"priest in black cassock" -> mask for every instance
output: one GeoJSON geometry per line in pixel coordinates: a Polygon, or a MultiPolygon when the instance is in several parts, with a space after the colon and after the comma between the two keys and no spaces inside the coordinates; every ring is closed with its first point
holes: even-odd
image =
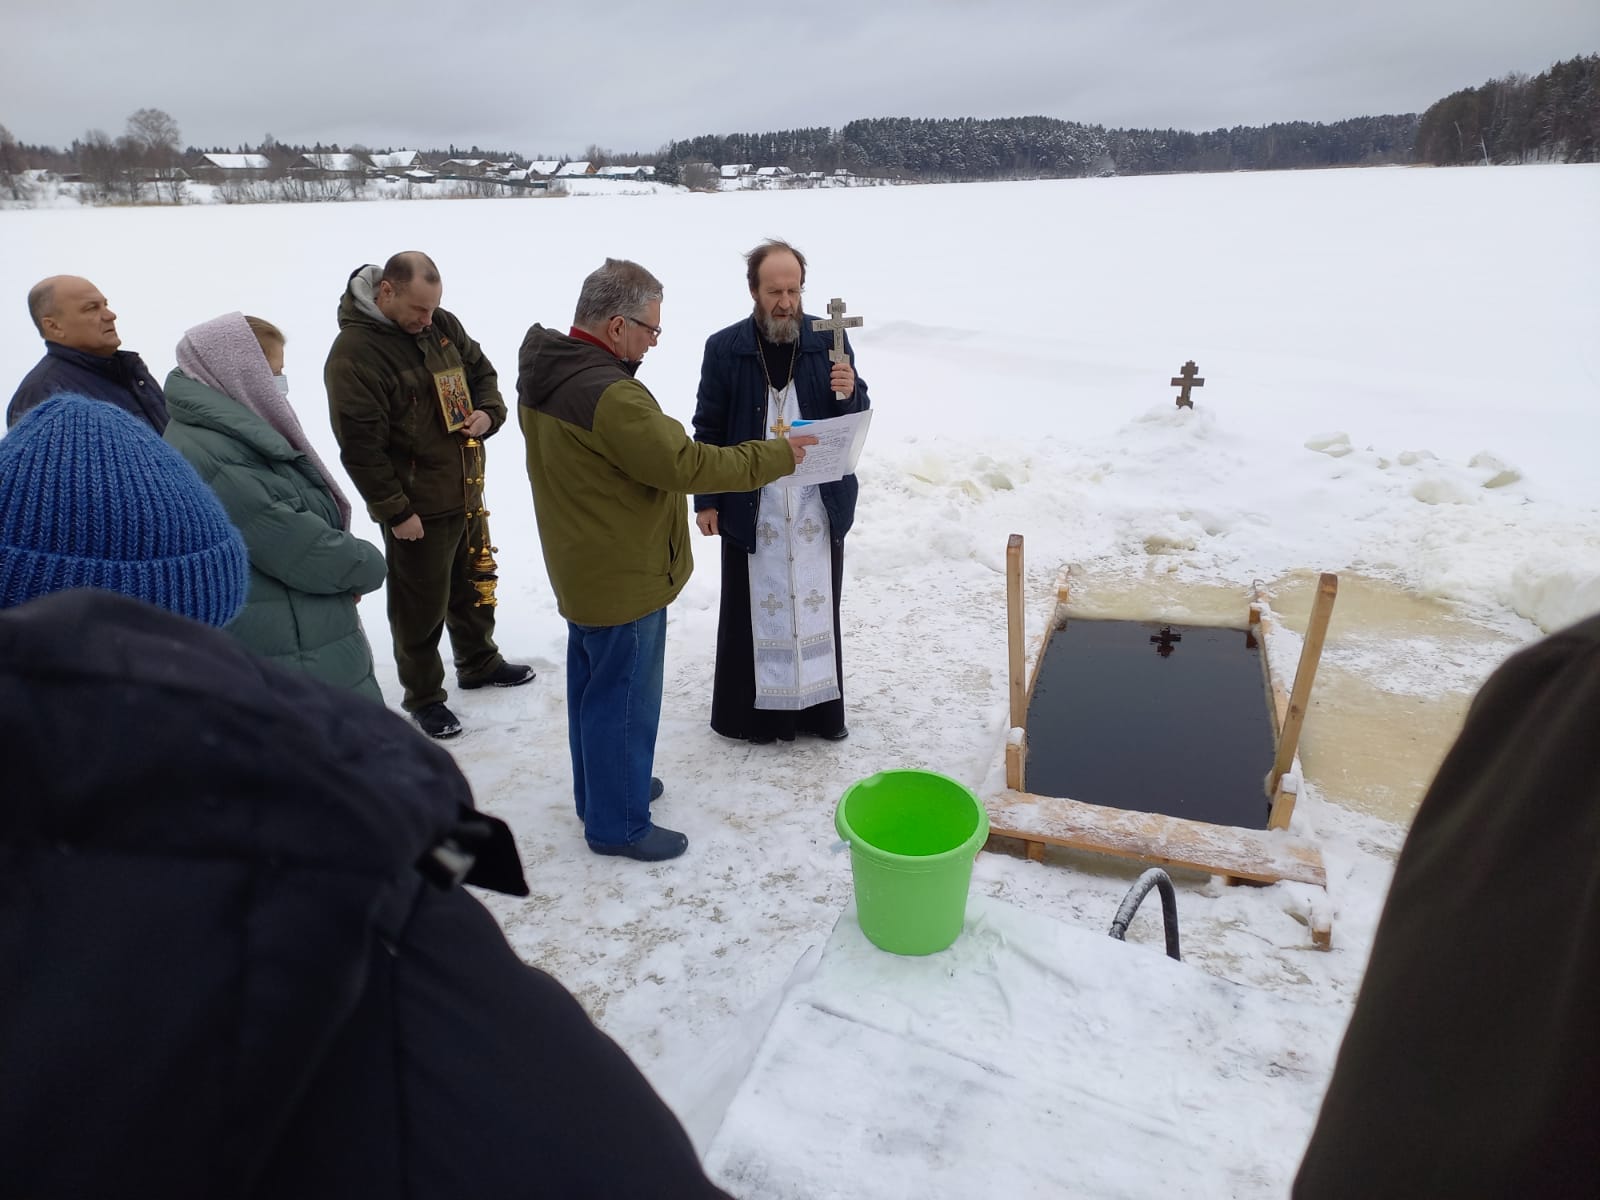
{"type": "MultiPolygon", "coordinates": [[[[702,534],[722,538],[722,582],[711,725],[721,735],[762,744],[806,734],[834,740],[846,737],[839,616],[844,540],[853,522],[859,483],[853,474],[829,483],[695,496],[696,524],[702,534]]],[[[754,438],[781,436],[795,419],[819,420],[868,409],[867,384],[854,372],[854,355],[845,339],[848,362],[830,363],[831,338],[813,330],[800,302],[807,268],[804,254],[783,241],[767,240],[746,255],[747,281],[754,304],[752,315],[712,335],[706,343],[694,423],[696,440],[728,446],[754,438]]]]}

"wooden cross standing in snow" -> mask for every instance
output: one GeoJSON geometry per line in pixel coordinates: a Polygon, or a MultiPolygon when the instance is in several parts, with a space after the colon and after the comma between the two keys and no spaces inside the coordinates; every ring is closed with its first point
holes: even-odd
{"type": "MultiPolygon", "coordinates": [[[[863,320],[860,316],[844,317],[846,306],[842,299],[832,298],[828,305],[829,319],[814,319],[811,324],[814,332],[832,332],[833,344],[828,357],[833,363],[845,363],[849,361],[844,346],[844,329],[863,326],[863,320]]],[[[847,398],[846,394],[835,392],[836,399],[843,400],[847,398]]]]}
{"type": "Polygon", "coordinates": [[[1179,377],[1171,378],[1170,385],[1181,387],[1181,393],[1176,400],[1176,406],[1194,408],[1190,395],[1191,387],[1202,387],[1205,382],[1204,378],[1197,378],[1197,366],[1193,360],[1188,360],[1181,371],[1179,377]]]}

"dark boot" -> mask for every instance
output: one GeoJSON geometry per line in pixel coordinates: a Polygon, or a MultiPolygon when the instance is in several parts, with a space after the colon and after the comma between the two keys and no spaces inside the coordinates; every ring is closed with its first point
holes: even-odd
{"type": "Polygon", "coordinates": [[[436,702],[424,706],[411,715],[424,732],[431,738],[438,740],[445,740],[459,735],[462,731],[462,726],[451,710],[442,702],[436,702]]]}
{"type": "Polygon", "coordinates": [[[501,687],[517,687],[533,681],[537,675],[532,668],[525,665],[502,662],[496,669],[486,676],[472,681],[458,680],[458,686],[463,690],[474,690],[488,686],[501,687]]]}
{"type": "Polygon", "coordinates": [[[636,841],[620,845],[611,845],[589,842],[589,847],[595,854],[611,856],[623,856],[646,862],[662,861],[674,858],[684,853],[689,842],[684,834],[655,825],[648,834],[636,841]]]}

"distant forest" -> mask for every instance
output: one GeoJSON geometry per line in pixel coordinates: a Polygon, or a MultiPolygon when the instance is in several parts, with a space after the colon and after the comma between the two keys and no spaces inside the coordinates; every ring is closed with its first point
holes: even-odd
{"type": "Polygon", "coordinates": [[[1297,122],[1203,132],[1111,129],[1039,116],[991,120],[887,118],[855,121],[838,130],[815,128],[756,134],[710,135],[672,143],[657,156],[658,177],[670,179],[693,164],[749,163],[828,172],[838,169],[928,180],[960,180],[1276,169],[1417,162],[1436,164],[1600,161],[1600,54],[1565,61],[1534,77],[1512,75],[1448,96],[1421,114],[1363,117],[1329,124],[1297,122]]]}
{"type": "Polygon", "coordinates": [[[1415,136],[1415,161],[1443,165],[1475,163],[1574,162],[1600,162],[1600,53],[1562,62],[1536,76],[1512,75],[1452,94],[1432,106],[1421,116],[1415,136]]]}
{"type": "MultiPolygon", "coordinates": [[[[699,137],[672,143],[652,153],[613,153],[591,145],[583,154],[592,165],[651,164],[661,182],[713,187],[723,164],[786,168],[796,176],[844,170],[862,176],[930,182],[1425,163],[1438,165],[1600,161],[1600,53],[1560,62],[1536,76],[1510,75],[1446,96],[1423,113],[1364,117],[1332,123],[1297,122],[1204,131],[1109,129],[1040,116],[997,119],[876,118],[854,121],[837,130],[826,127],[699,137]]],[[[161,200],[161,185],[203,152],[183,146],[176,121],[161,110],[141,109],[128,118],[126,133],[116,139],[92,129],[64,149],[20,142],[0,123],[0,198],[24,199],[23,172],[42,169],[102,184],[102,193],[140,195],[140,179],[161,200]]],[[[280,175],[305,152],[358,152],[365,146],[289,146],[268,135],[256,146],[213,148],[264,154],[280,175]]],[[[451,147],[420,152],[428,162],[467,156],[525,165],[527,157],[509,150],[451,147]]],[[[170,202],[181,202],[181,188],[170,186],[170,202]]]]}
{"type": "Polygon", "coordinates": [[[695,163],[746,163],[787,167],[796,172],[848,170],[857,174],[941,181],[1266,169],[1410,162],[1419,119],[1413,115],[1358,118],[1329,125],[1301,122],[1196,133],[1176,130],[1109,130],[1040,116],[996,119],[937,119],[883,118],[853,121],[841,129],[815,128],[768,133],[702,137],[669,145],[658,158],[658,177],[670,179],[695,163]]]}

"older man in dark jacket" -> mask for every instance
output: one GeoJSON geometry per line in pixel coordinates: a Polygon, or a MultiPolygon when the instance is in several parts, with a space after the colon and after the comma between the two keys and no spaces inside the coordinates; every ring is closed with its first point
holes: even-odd
{"type": "Polygon", "coordinates": [[[54,276],[41,281],[28,292],[29,312],[47,348],[44,356],[18,386],[7,409],[7,427],[13,426],[25,413],[56,394],[75,394],[110,403],[141,419],[160,434],[168,423],[167,407],[161,389],[138,354],[118,349],[122,341],[116,327],[117,317],[98,288],[88,280],[74,276],[54,276]]]}
{"type": "MultiPolygon", "coordinates": [[[[859,481],[854,474],[809,489],[764,489],[695,495],[696,523],[702,535],[722,537],[721,600],[710,724],[721,735],[761,743],[793,740],[798,731],[836,741],[847,736],[839,613],[845,538],[854,521],[859,481]],[[762,639],[760,656],[755,645],[757,627],[762,639]]],[[[848,361],[832,363],[829,338],[814,330],[801,305],[806,258],[787,242],[768,240],[747,254],[747,282],[754,305],[752,315],[712,335],[706,342],[694,420],[696,440],[721,447],[778,432],[795,421],[838,417],[870,408],[866,382],[855,373],[853,352],[845,338],[848,361]]]]}

